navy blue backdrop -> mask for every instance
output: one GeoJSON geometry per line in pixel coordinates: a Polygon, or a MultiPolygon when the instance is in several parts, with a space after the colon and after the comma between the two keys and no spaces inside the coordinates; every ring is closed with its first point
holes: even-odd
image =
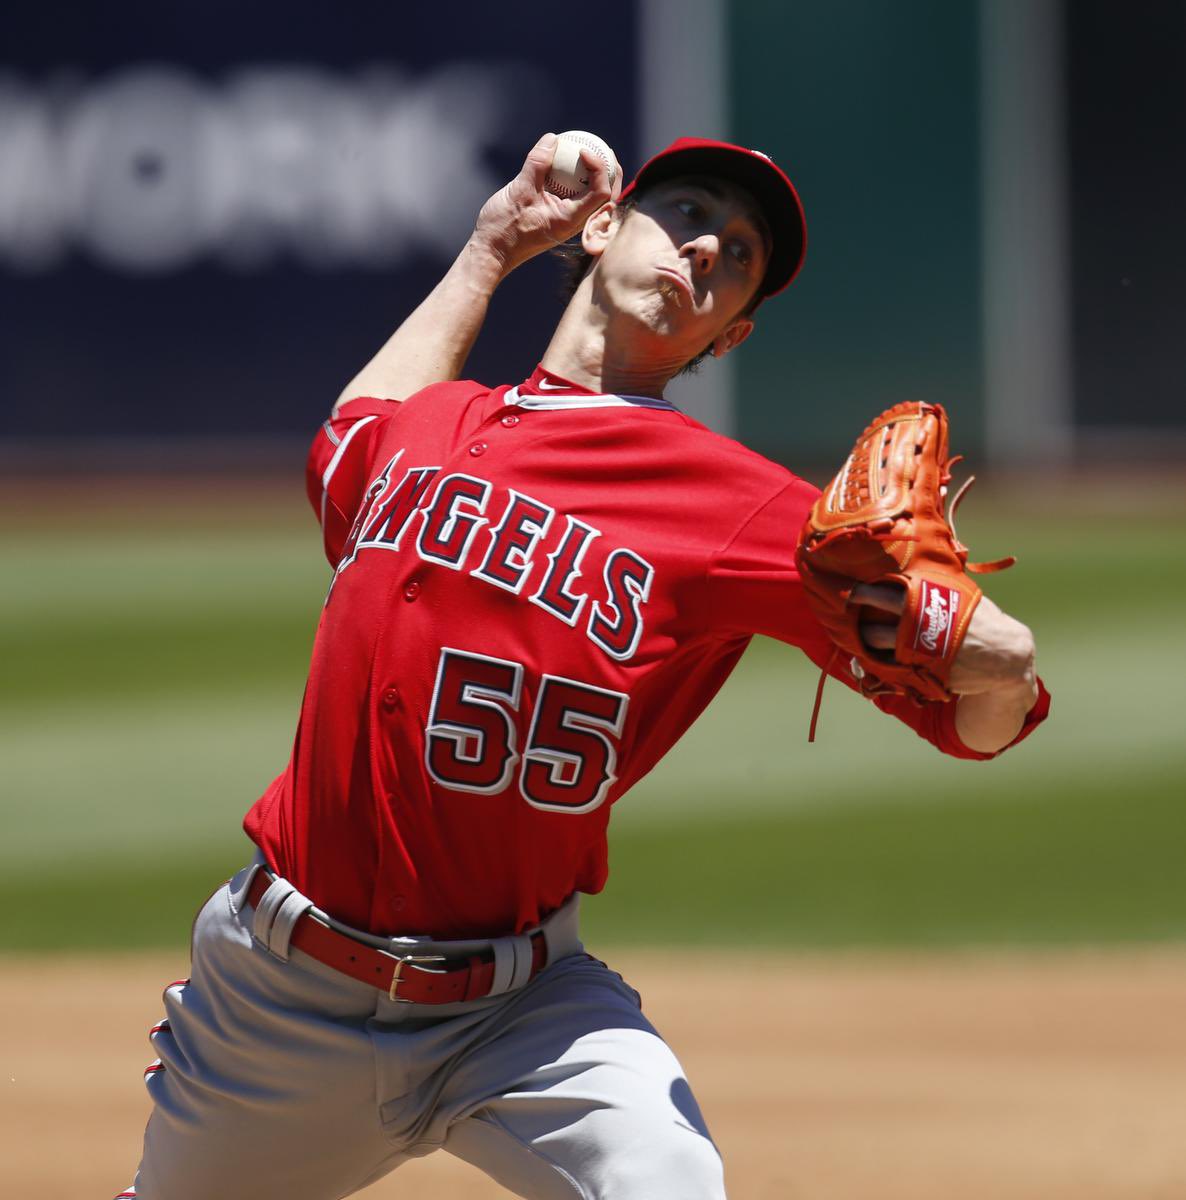
{"type": "MultiPolygon", "coordinates": [[[[83,8],[51,0],[10,13],[0,63],[0,439],[34,444],[65,435],[290,434],[311,430],[347,380],[442,273],[488,190],[509,178],[540,131],[592,128],[613,144],[628,171],[635,163],[635,5],[615,4],[611,20],[591,20],[580,9],[551,11],[545,23],[485,4],[339,6],[124,2],[83,8]]],[[[493,382],[521,377],[532,367],[559,306],[556,264],[540,260],[501,288],[468,373],[493,382]]]]}

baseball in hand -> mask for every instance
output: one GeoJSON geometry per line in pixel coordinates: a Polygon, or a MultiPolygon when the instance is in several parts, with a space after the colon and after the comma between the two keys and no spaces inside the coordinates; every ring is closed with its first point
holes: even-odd
{"type": "Polygon", "coordinates": [[[578,199],[589,191],[590,183],[589,174],[580,157],[580,150],[585,147],[600,156],[607,165],[611,189],[616,179],[619,169],[615,155],[606,142],[595,135],[584,131],[575,130],[558,134],[552,164],[544,183],[545,190],[564,199],[578,199]]]}

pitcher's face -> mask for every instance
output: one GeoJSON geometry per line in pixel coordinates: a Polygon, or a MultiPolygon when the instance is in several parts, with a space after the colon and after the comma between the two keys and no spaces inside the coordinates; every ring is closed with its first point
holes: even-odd
{"type": "Polygon", "coordinates": [[[650,187],[620,221],[594,216],[589,225],[603,221],[590,247],[586,229],[586,248],[598,254],[597,287],[608,308],[634,317],[649,330],[686,346],[688,360],[709,347],[721,354],[744,339],[753,323],[743,316],[763,278],[771,244],[765,221],[749,193],[728,181],[689,175],[650,187]]]}

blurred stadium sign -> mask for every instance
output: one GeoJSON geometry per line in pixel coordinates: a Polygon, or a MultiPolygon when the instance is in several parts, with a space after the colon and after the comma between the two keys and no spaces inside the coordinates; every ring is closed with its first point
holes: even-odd
{"type": "Polygon", "coordinates": [[[343,75],[311,66],[245,66],[214,82],[178,66],[131,66],[86,84],[30,83],[10,74],[0,76],[0,261],[18,271],[51,271],[74,249],[114,272],[163,272],[208,260],[242,270],[259,270],[286,256],[312,269],[398,267],[416,248],[451,256],[464,239],[482,202],[502,181],[484,156],[489,148],[529,136],[510,122],[517,89],[546,92],[546,79],[522,65],[449,63],[416,77],[382,66],[343,75]]]}
{"type": "MultiPolygon", "coordinates": [[[[582,10],[535,15],[468,0],[441,6],[386,5],[342,12],[303,0],[247,6],[227,0],[132,1],[82,14],[66,0],[44,0],[8,13],[0,60],[0,456],[4,463],[54,465],[69,440],[80,458],[95,465],[158,464],[182,447],[200,448],[193,460],[229,461],[268,439],[309,436],[342,386],[437,280],[464,242],[482,202],[517,170],[527,149],[545,129],[593,128],[607,138],[627,165],[637,163],[638,0],[616,5],[612,21],[590,21],[582,10]]],[[[531,264],[502,286],[467,372],[490,382],[523,377],[534,365],[560,306],[557,268],[546,261],[531,264]]]]}

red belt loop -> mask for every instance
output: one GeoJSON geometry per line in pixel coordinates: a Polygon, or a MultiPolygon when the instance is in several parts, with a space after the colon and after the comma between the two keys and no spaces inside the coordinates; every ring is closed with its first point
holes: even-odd
{"type": "MultiPolygon", "coordinates": [[[[494,951],[450,958],[443,955],[398,954],[380,949],[334,929],[307,911],[293,925],[290,944],[326,966],[386,993],[396,1002],[436,1005],[476,1000],[489,995],[495,972],[494,951]]],[[[541,930],[532,933],[532,963],[529,979],[534,978],[547,965],[547,943],[541,930]]],[[[255,873],[245,900],[253,907],[257,906],[275,878],[262,868],[255,873]]]]}

